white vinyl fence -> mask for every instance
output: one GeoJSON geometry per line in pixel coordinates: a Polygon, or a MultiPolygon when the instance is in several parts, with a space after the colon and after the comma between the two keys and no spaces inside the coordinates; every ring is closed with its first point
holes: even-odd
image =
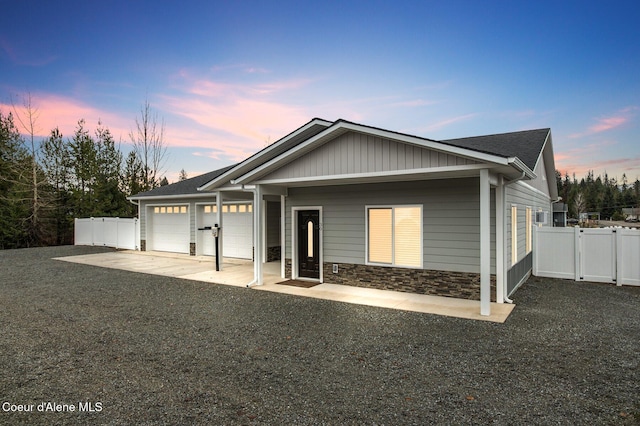
{"type": "Polygon", "coordinates": [[[578,281],[588,281],[614,283],[618,285],[635,285],[640,286],[640,230],[621,228],[604,228],[600,229],[535,227],[534,237],[535,248],[533,262],[533,274],[537,276],[570,279],[578,281]]]}
{"type": "Polygon", "coordinates": [[[81,245],[104,246],[125,249],[138,250],[138,246],[140,239],[140,231],[139,220],[136,218],[105,218],[76,218],[74,225],[74,245],[81,245]]]}

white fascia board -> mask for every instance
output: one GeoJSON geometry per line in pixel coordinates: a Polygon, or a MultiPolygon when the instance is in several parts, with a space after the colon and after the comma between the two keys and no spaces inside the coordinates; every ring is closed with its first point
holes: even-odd
{"type": "MultiPolygon", "coordinates": [[[[444,167],[401,170],[379,172],[359,173],[321,176],[302,177],[290,179],[284,178],[283,179],[259,180],[255,181],[255,184],[271,184],[276,185],[301,183],[317,181],[348,181],[360,179],[371,179],[380,178],[401,177],[437,175],[447,173],[477,172],[479,170],[487,168],[487,164],[473,164],[471,165],[450,166],[444,167]]],[[[251,185],[245,185],[246,188],[251,185]]]]}
{"type": "Polygon", "coordinates": [[[521,172],[524,173],[527,178],[532,179],[534,179],[538,176],[530,169],[517,157],[511,157],[509,158],[508,159],[508,164],[512,166],[521,172]]]}
{"type": "Polygon", "coordinates": [[[518,181],[513,184],[522,186],[531,191],[546,198],[552,199],[551,198],[548,194],[547,194],[535,188],[529,184],[523,181],[518,181]]]}
{"type": "Polygon", "coordinates": [[[127,199],[132,200],[136,200],[143,201],[150,200],[173,199],[178,199],[201,198],[216,198],[216,192],[206,192],[208,193],[190,194],[167,195],[147,196],[137,197],[133,196],[131,197],[127,197],[127,199]]]}
{"type": "Polygon", "coordinates": [[[500,165],[507,165],[508,163],[506,158],[462,148],[452,146],[435,141],[431,141],[416,137],[368,127],[348,122],[338,122],[324,131],[256,168],[232,181],[235,184],[240,184],[284,161],[289,157],[301,155],[309,151],[319,142],[326,139],[335,133],[342,133],[349,130],[368,134],[417,146],[431,149],[446,153],[467,157],[478,161],[492,163],[500,165]]]}
{"type": "Polygon", "coordinates": [[[223,182],[230,180],[234,183],[231,176],[236,176],[254,168],[256,163],[260,163],[262,159],[275,149],[278,148],[291,139],[296,136],[307,130],[311,127],[319,124],[329,127],[334,123],[319,119],[315,119],[266,148],[243,161],[236,166],[219,176],[197,188],[198,191],[204,191],[223,182]]]}

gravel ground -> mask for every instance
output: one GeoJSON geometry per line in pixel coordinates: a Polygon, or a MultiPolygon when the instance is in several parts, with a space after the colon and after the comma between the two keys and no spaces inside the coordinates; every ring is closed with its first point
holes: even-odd
{"type": "Polygon", "coordinates": [[[99,248],[73,246],[0,251],[0,424],[530,424],[640,424],[640,288],[532,278],[514,295],[517,307],[504,325],[320,300],[54,261],[52,257],[105,251],[99,248]],[[38,412],[38,408],[54,408],[53,402],[72,412],[38,412]],[[12,412],[20,403],[34,412],[12,412]]]}

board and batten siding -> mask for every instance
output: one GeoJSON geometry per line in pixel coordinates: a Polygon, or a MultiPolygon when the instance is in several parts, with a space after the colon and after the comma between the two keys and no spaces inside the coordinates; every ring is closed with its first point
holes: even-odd
{"type": "Polygon", "coordinates": [[[547,223],[542,226],[549,226],[552,220],[551,207],[551,202],[549,196],[541,192],[525,182],[520,181],[506,187],[505,194],[506,243],[507,268],[513,267],[511,258],[512,248],[512,224],[511,209],[513,205],[517,205],[517,260],[519,261],[526,256],[526,208],[531,206],[532,212],[543,211],[548,212],[547,223]]]}
{"type": "MultiPolygon", "coordinates": [[[[322,187],[290,188],[286,201],[286,231],[285,252],[287,258],[291,258],[292,207],[322,206],[323,261],[329,263],[365,264],[366,249],[365,206],[386,205],[423,205],[423,269],[480,273],[479,188],[479,178],[459,179],[437,180],[322,187]]],[[[491,271],[495,274],[495,208],[491,207],[491,271]]],[[[495,195],[491,190],[491,204],[495,207],[495,195]]]]}
{"type": "Polygon", "coordinates": [[[473,164],[478,164],[474,160],[408,144],[354,132],[348,132],[341,135],[262,178],[266,181],[284,179],[351,174],[432,168],[473,164]]]}

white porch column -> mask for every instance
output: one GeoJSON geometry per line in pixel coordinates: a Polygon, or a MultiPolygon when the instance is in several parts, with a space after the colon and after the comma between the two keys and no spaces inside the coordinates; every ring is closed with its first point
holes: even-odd
{"type": "Polygon", "coordinates": [[[262,271],[263,247],[262,238],[263,234],[262,229],[262,213],[263,209],[262,194],[262,189],[261,185],[256,185],[254,193],[253,211],[254,215],[253,217],[254,221],[254,279],[256,285],[263,285],[263,280],[262,271]]]}
{"type": "Polygon", "coordinates": [[[490,193],[489,172],[487,168],[480,170],[480,256],[480,314],[486,316],[490,315],[490,237],[490,193]]]}
{"type": "Polygon", "coordinates": [[[286,199],[285,195],[281,195],[280,197],[281,213],[280,211],[281,217],[280,229],[281,233],[280,237],[281,255],[281,278],[286,278],[285,269],[286,271],[285,262],[286,264],[285,256],[286,246],[285,242],[286,238],[286,207],[285,205],[286,199]]]}
{"type": "Polygon", "coordinates": [[[505,232],[505,228],[504,183],[504,178],[502,174],[497,177],[497,185],[495,189],[496,229],[496,303],[504,303],[505,289],[505,282],[506,272],[504,267],[505,263],[505,242],[504,238],[505,232]]]}
{"type": "Polygon", "coordinates": [[[219,259],[219,268],[221,272],[223,269],[223,245],[224,233],[225,231],[223,227],[223,216],[222,212],[223,200],[222,191],[217,191],[216,196],[217,224],[222,230],[219,235],[219,245],[218,249],[219,259]]]}

